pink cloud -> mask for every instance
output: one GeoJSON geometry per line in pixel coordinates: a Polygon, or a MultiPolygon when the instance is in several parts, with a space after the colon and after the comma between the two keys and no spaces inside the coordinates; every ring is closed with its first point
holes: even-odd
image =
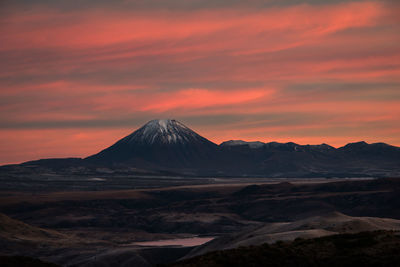
{"type": "Polygon", "coordinates": [[[161,112],[173,109],[193,109],[204,108],[212,106],[216,106],[235,105],[248,102],[251,102],[271,94],[272,90],[251,89],[238,91],[217,91],[202,89],[188,89],[172,93],[164,93],[154,97],[150,103],[141,108],[145,111],[149,110],[161,112]]]}
{"type": "MultiPolygon", "coordinates": [[[[6,49],[37,47],[73,47],[77,48],[96,47],[134,41],[173,39],[183,39],[195,36],[208,36],[213,33],[226,32],[234,32],[245,37],[253,35],[266,34],[285,31],[298,37],[307,38],[329,34],[345,29],[357,27],[374,26],[385,11],[382,5],[376,2],[363,2],[361,3],[349,3],[333,5],[325,5],[317,7],[306,5],[301,5],[292,7],[255,10],[242,10],[228,9],[215,11],[211,10],[191,12],[151,13],[147,14],[131,12],[110,12],[110,10],[94,10],[82,12],[62,13],[52,10],[36,10],[7,17],[4,22],[7,27],[3,26],[2,31],[6,38],[0,47],[6,49]]],[[[236,43],[241,40],[235,38],[236,43]]]]}
{"type": "Polygon", "coordinates": [[[121,137],[130,133],[130,130],[124,129],[104,129],[101,131],[94,129],[38,129],[34,130],[0,130],[0,160],[1,164],[20,162],[42,158],[63,157],[85,157],[98,152],[102,149],[112,144],[121,137]]]}
{"type": "MultiPolygon", "coordinates": [[[[204,135],[217,142],[227,139],[240,139],[290,141],[302,143],[317,143],[326,142],[341,145],[348,141],[362,139],[400,144],[398,127],[400,115],[399,96],[393,89],[400,80],[400,66],[398,5],[390,5],[384,1],[359,1],[333,4],[283,6],[257,9],[235,8],[166,11],[143,10],[139,11],[98,8],[64,11],[41,7],[16,13],[2,13],[0,28],[0,66],[3,70],[0,74],[0,123],[3,128],[0,132],[3,162],[8,162],[42,157],[87,155],[105,147],[124,135],[124,129],[110,129],[112,120],[146,119],[159,116],[188,117],[238,116],[246,119],[201,127],[194,125],[204,135]],[[376,88],[367,90],[336,90],[334,84],[366,84],[376,88]],[[286,124],[278,116],[273,122],[259,117],[296,113],[299,119],[286,124]],[[288,90],[299,84],[321,85],[320,90],[288,90]],[[96,131],[79,127],[87,121],[96,124],[96,131]],[[381,85],[393,83],[391,91],[384,90],[381,85]],[[314,118],[301,120],[310,114],[315,114],[314,118]],[[342,135],[333,131],[342,127],[342,135]],[[109,121],[103,128],[100,121],[109,121]],[[30,130],[36,126],[43,130],[30,130]]],[[[138,125],[129,125],[131,130],[138,125]]]]}

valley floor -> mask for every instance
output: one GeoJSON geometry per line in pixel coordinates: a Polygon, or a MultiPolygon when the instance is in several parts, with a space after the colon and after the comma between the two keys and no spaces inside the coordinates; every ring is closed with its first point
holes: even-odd
{"type": "MultiPolygon", "coordinates": [[[[149,266],[166,263],[197,256],[217,250],[267,243],[272,244],[280,240],[290,241],[299,238],[308,238],[363,231],[388,230],[400,231],[400,179],[292,179],[266,180],[241,178],[237,180],[214,179],[191,184],[176,183],[177,178],[164,178],[162,186],[156,189],[154,180],[150,181],[150,187],[132,189],[134,182],[128,188],[92,191],[61,191],[51,182],[46,190],[32,192],[25,187],[20,192],[11,187],[0,191],[0,212],[4,214],[0,218],[0,255],[26,255],[65,266],[131,266],[149,266]],[[200,246],[184,246],[176,240],[205,240],[216,238],[200,246]],[[163,246],[143,242],[175,239],[175,243],[167,243],[163,246]],[[167,186],[167,180],[174,181],[167,186]]],[[[44,187],[44,181],[35,186],[44,187]]],[[[69,182],[72,188],[75,182],[69,182]]]]}

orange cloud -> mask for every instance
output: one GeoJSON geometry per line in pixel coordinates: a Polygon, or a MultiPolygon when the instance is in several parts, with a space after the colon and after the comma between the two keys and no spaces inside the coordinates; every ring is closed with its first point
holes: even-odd
{"type": "Polygon", "coordinates": [[[1,141],[0,152],[0,160],[1,164],[20,162],[43,158],[62,157],[85,157],[98,152],[105,147],[110,145],[120,138],[130,133],[130,129],[104,129],[101,131],[94,129],[86,129],[46,129],[24,130],[0,130],[0,139],[8,142],[1,141]]]}
{"type": "Polygon", "coordinates": [[[248,139],[266,141],[292,141],[302,143],[328,143],[338,145],[357,140],[382,141],[400,145],[399,132],[400,118],[398,86],[400,82],[400,65],[398,5],[392,5],[385,1],[362,1],[334,3],[329,4],[275,5],[256,9],[239,7],[164,10],[158,9],[129,9],[100,7],[68,10],[45,8],[41,5],[24,10],[2,12],[0,31],[2,38],[0,45],[0,132],[0,163],[55,156],[85,156],[102,149],[149,119],[160,116],[187,119],[184,123],[200,131],[206,137],[218,142],[228,139],[248,139]],[[352,84],[360,84],[356,91],[352,89],[352,84]],[[306,84],[318,89],[308,90],[306,84]],[[211,122],[221,116],[218,123],[211,122]],[[200,119],[204,124],[195,124],[200,119]],[[364,85],[370,89],[361,90],[364,85]],[[88,129],[89,125],[97,130],[88,129]],[[389,84],[390,90],[384,89],[389,84]],[[348,86],[345,91],[341,86],[348,86]]]}
{"type": "Polygon", "coordinates": [[[154,111],[161,112],[173,109],[192,109],[203,108],[213,106],[217,106],[234,105],[253,101],[264,97],[271,94],[272,90],[251,89],[239,91],[215,91],[203,89],[188,89],[172,93],[165,93],[155,97],[152,102],[141,108],[145,111],[151,110],[154,111]]]}
{"type": "MultiPolygon", "coordinates": [[[[295,7],[240,11],[232,9],[189,12],[153,13],[146,14],[128,11],[115,13],[108,10],[96,10],[71,13],[62,13],[52,10],[36,10],[28,12],[6,17],[4,23],[8,27],[2,27],[3,36],[7,37],[4,42],[0,45],[0,49],[7,49],[37,47],[73,47],[77,48],[92,47],[99,47],[119,43],[149,41],[168,39],[184,39],[196,36],[208,36],[212,34],[221,32],[239,34],[243,37],[253,35],[267,35],[272,32],[284,32],[302,38],[307,38],[324,35],[350,28],[375,25],[379,17],[385,14],[382,5],[376,2],[361,2],[319,6],[300,5],[295,7]],[[56,21],[61,23],[51,23],[56,21]]],[[[240,39],[235,39],[235,43],[244,44],[240,39]]]]}

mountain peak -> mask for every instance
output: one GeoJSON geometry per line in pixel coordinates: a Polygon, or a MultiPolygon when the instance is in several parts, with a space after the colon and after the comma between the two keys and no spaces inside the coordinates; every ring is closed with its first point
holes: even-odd
{"type": "Polygon", "coordinates": [[[169,169],[175,167],[196,168],[200,166],[210,166],[209,160],[217,158],[218,150],[218,146],[195,132],[176,120],[172,119],[156,119],[148,122],[140,128],[129,135],[121,139],[111,146],[96,154],[87,158],[91,162],[104,162],[108,164],[120,163],[151,167],[156,166],[169,169]]]}
{"type": "Polygon", "coordinates": [[[148,122],[143,126],[139,129],[123,139],[125,141],[128,143],[157,144],[185,144],[197,140],[201,137],[183,124],[176,120],[172,119],[156,119],[148,122]]]}
{"type": "Polygon", "coordinates": [[[339,149],[357,149],[367,147],[370,145],[364,141],[358,141],[360,142],[355,142],[349,143],[339,149]]]}
{"type": "Polygon", "coordinates": [[[265,145],[265,143],[258,141],[253,141],[249,142],[241,140],[230,140],[228,141],[223,142],[219,145],[222,147],[237,146],[241,146],[246,145],[251,148],[259,148],[265,145]]]}
{"type": "Polygon", "coordinates": [[[167,132],[169,131],[176,126],[187,128],[186,126],[179,122],[173,119],[157,119],[147,122],[143,127],[147,130],[157,130],[163,132],[167,132]]]}

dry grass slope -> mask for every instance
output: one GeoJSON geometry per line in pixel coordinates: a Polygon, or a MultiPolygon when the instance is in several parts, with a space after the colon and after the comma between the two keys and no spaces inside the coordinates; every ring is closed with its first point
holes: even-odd
{"type": "Polygon", "coordinates": [[[293,266],[301,267],[304,266],[400,266],[400,237],[398,233],[389,231],[376,231],[374,232],[365,232],[354,234],[346,234],[336,235],[307,240],[303,239],[296,239],[295,241],[287,242],[280,241],[272,245],[266,244],[258,246],[251,246],[213,252],[172,264],[163,266],[186,267],[199,267],[203,266],[212,267],[252,266],[250,267],[267,266],[276,267],[293,266]]]}

